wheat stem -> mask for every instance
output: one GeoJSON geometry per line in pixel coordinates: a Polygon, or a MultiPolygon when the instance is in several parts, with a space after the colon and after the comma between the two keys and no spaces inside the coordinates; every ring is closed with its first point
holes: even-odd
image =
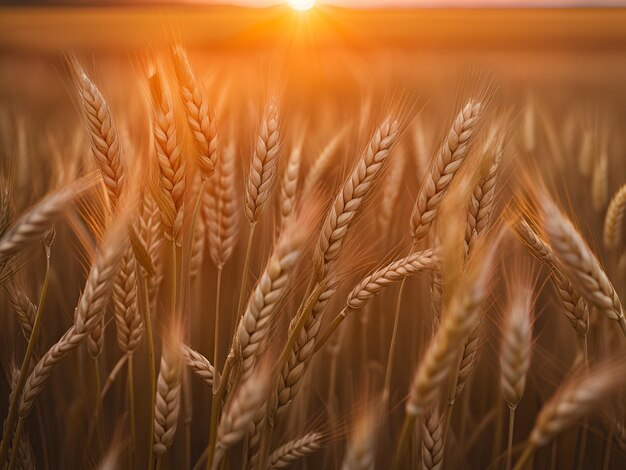
{"type": "Polygon", "coordinates": [[[33,354],[42,319],[43,308],[45,301],[49,282],[50,260],[50,245],[44,245],[46,260],[46,264],[44,281],[39,300],[35,319],[25,355],[23,359],[16,384],[13,390],[5,426],[5,431],[0,448],[0,462],[6,461],[18,410],[18,402],[21,398],[23,389],[28,375],[28,370],[33,354]]]}
{"type": "Polygon", "coordinates": [[[149,448],[149,455],[148,470],[152,470],[154,456],[152,451],[154,435],[154,413],[156,390],[156,380],[155,363],[154,342],[151,321],[150,302],[148,288],[148,279],[144,274],[140,273],[141,279],[141,292],[143,300],[142,305],[148,352],[148,363],[150,382],[150,421],[149,448]]]}
{"type": "Polygon", "coordinates": [[[240,291],[237,310],[236,313],[238,319],[240,313],[242,309],[243,301],[246,294],[248,273],[251,250],[252,243],[255,229],[255,225],[251,225],[249,230],[244,258],[242,277],[240,285],[240,291]]]}
{"type": "Polygon", "coordinates": [[[515,408],[510,406],[509,411],[509,420],[508,435],[508,439],[506,459],[506,470],[510,470],[512,465],[512,451],[513,437],[515,418],[515,408]]]}
{"type": "Polygon", "coordinates": [[[133,376],[133,354],[129,353],[127,370],[128,378],[129,409],[130,438],[131,437],[129,450],[131,467],[135,467],[134,466],[136,443],[135,407],[134,379],[133,376]]]}
{"type": "MultiPolygon", "coordinates": [[[[216,294],[215,306],[214,329],[214,342],[213,361],[213,365],[216,369],[218,367],[219,351],[219,340],[220,318],[220,301],[221,289],[222,273],[223,271],[221,267],[217,267],[216,294]]],[[[217,380],[213,380],[213,392],[217,391],[217,380]]]]}

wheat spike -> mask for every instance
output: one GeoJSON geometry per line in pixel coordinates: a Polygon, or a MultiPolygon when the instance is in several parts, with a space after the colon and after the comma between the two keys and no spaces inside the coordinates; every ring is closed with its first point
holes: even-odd
{"type": "Polygon", "coordinates": [[[532,254],[548,268],[552,273],[551,278],[556,289],[557,295],[563,307],[563,311],[566,317],[578,335],[582,336],[586,335],[589,327],[589,313],[587,304],[580,294],[575,290],[571,283],[562,273],[556,263],[552,250],[539,234],[534,231],[527,221],[523,219],[520,219],[513,225],[516,232],[529,248],[532,254]]]}
{"type": "Polygon", "coordinates": [[[212,464],[212,468],[216,470],[227,449],[231,447],[243,438],[258,408],[264,402],[267,382],[262,372],[260,372],[249,377],[246,381],[242,383],[237,392],[221,414],[217,435],[216,448],[214,458],[212,464]]]}
{"type": "Polygon", "coordinates": [[[230,141],[224,150],[214,183],[209,190],[205,192],[207,199],[207,203],[203,205],[205,212],[204,217],[207,229],[210,255],[213,262],[218,269],[222,268],[231,255],[236,244],[239,232],[240,222],[238,192],[236,186],[236,156],[234,143],[230,141]]]}
{"type": "Polygon", "coordinates": [[[623,242],[623,225],[624,215],[626,211],[626,184],[625,184],[619,188],[610,201],[606,214],[604,224],[604,244],[607,249],[617,251],[621,246],[623,242]]]}
{"type": "Polygon", "coordinates": [[[497,143],[494,150],[488,149],[488,152],[492,152],[491,163],[475,187],[470,197],[470,202],[468,206],[466,231],[465,238],[465,248],[468,255],[477,238],[486,230],[489,225],[495,204],[496,186],[499,165],[502,157],[502,145],[497,143]]]}
{"type": "Polygon", "coordinates": [[[93,329],[100,325],[113,285],[117,271],[123,252],[120,248],[123,232],[118,226],[106,237],[91,269],[74,315],[74,324],[55,345],[53,345],[39,361],[30,374],[26,382],[22,396],[19,412],[20,416],[24,417],[30,412],[36,398],[42,390],[46,380],[58,362],[68,353],[82,343],[93,329]]]}
{"type": "Polygon", "coordinates": [[[125,180],[125,171],[121,145],[118,133],[110,108],[97,87],[87,75],[81,64],[76,60],[71,60],[70,63],[72,67],[76,85],[80,95],[83,113],[89,132],[92,151],[105,185],[111,209],[115,209],[120,198],[125,180]]]}
{"type": "Polygon", "coordinates": [[[297,194],[299,179],[300,166],[302,158],[302,146],[299,144],[293,147],[284,172],[281,188],[280,207],[280,215],[281,219],[280,226],[284,227],[295,211],[297,194]]]}
{"type": "Polygon", "coordinates": [[[313,432],[305,435],[286,444],[280,447],[271,454],[269,461],[269,465],[270,469],[279,469],[289,467],[299,460],[303,459],[307,456],[317,451],[321,446],[322,434],[313,432]]]}
{"type": "Polygon", "coordinates": [[[173,443],[176,432],[180,410],[181,398],[183,357],[181,353],[181,348],[177,338],[174,334],[166,343],[162,354],[156,388],[156,395],[154,419],[154,435],[153,452],[157,455],[163,455],[173,443]]]}
{"type": "Polygon", "coordinates": [[[30,337],[35,319],[37,308],[32,302],[21,286],[17,286],[15,282],[12,281],[5,284],[4,289],[9,301],[13,307],[25,338],[28,341],[30,337]]]}
{"type": "Polygon", "coordinates": [[[458,356],[457,352],[474,328],[481,311],[480,307],[487,292],[490,271],[495,249],[497,242],[492,242],[487,251],[477,250],[471,257],[463,279],[456,289],[443,316],[440,326],[423,355],[410,387],[409,398],[406,405],[406,411],[408,415],[416,416],[422,414],[432,403],[436,396],[440,386],[446,379],[458,356]]]}
{"type": "Polygon", "coordinates": [[[287,292],[291,273],[299,259],[301,245],[303,241],[303,230],[287,230],[278,242],[273,254],[250,297],[248,304],[239,324],[236,335],[236,342],[234,348],[235,355],[241,366],[244,381],[252,371],[258,357],[262,352],[270,330],[271,324],[278,307],[284,299],[287,292]]]}
{"type": "Polygon", "coordinates": [[[204,87],[197,79],[189,62],[186,52],[180,45],[172,47],[172,53],[174,68],[178,82],[181,99],[184,105],[185,113],[190,128],[198,151],[198,167],[203,180],[210,178],[213,174],[218,164],[219,154],[219,138],[217,126],[217,119],[210,105],[210,101],[204,87]]]}
{"type": "Polygon", "coordinates": [[[501,376],[500,381],[503,395],[510,408],[514,410],[521,399],[526,385],[526,378],[530,365],[530,358],[532,338],[531,315],[532,292],[521,286],[514,294],[508,309],[503,335],[500,359],[501,376]]]}
{"type": "Polygon", "coordinates": [[[617,370],[613,367],[603,367],[595,370],[584,376],[572,379],[561,385],[554,395],[542,408],[537,417],[528,442],[535,447],[544,446],[560,433],[588,414],[597,406],[604,402],[610,394],[614,394],[623,383],[623,370],[617,370]]]}
{"type": "Polygon", "coordinates": [[[357,215],[365,199],[382,176],[386,161],[400,133],[398,122],[387,117],[376,130],[366,149],[335,198],[323,225],[322,231],[319,238],[316,255],[323,268],[323,276],[329,272],[329,264],[339,256],[346,235],[352,222],[357,215]]]}
{"type": "Polygon", "coordinates": [[[557,208],[548,198],[544,198],[543,209],[543,218],[544,226],[554,254],[573,282],[578,285],[580,294],[608,318],[617,321],[623,322],[623,312],[621,303],[613,286],[594,255],[581,236],[572,224],[557,208]]]}
{"type": "Polygon", "coordinates": [[[461,167],[468,154],[472,137],[479,122],[482,109],[481,104],[470,101],[458,114],[439,152],[435,158],[430,169],[422,185],[414,206],[410,222],[411,232],[414,242],[419,241],[426,237],[431,226],[437,215],[442,202],[454,177],[461,167]]]}
{"type": "Polygon", "coordinates": [[[214,373],[214,368],[211,364],[208,359],[188,345],[183,344],[181,347],[181,353],[184,359],[186,366],[190,368],[195,375],[202,380],[210,387],[213,387],[214,373]]]}
{"type": "Polygon", "coordinates": [[[181,152],[181,148],[178,140],[173,102],[169,91],[164,83],[161,71],[152,68],[149,72],[149,86],[152,98],[153,116],[152,128],[157,159],[159,168],[160,196],[158,200],[165,237],[169,240],[173,240],[180,246],[182,233],[184,212],[185,172],[186,164],[181,152]]]}
{"type": "Polygon", "coordinates": [[[429,249],[419,252],[412,253],[408,256],[393,262],[367,276],[355,286],[348,296],[347,301],[347,309],[356,310],[362,308],[365,303],[377,295],[385,288],[407,277],[422,273],[428,273],[438,268],[441,262],[437,251],[433,249],[429,249]]]}
{"type": "Polygon", "coordinates": [[[140,342],[143,331],[143,324],[139,308],[137,293],[136,260],[129,242],[127,242],[113,290],[114,307],[117,330],[117,337],[118,343],[122,351],[126,353],[132,353],[136,348],[140,342]]]}
{"type": "Polygon", "coordinates": [[[254,152],[246,185],[245,210],[245,215],[250,225],[254,226],[260,219],[273,190],[277,173],[280,147],[279,136],[279,113],[276,99],[272,96],[267,105],[261,121],[260,128],[255,143],[254,152]]]}
{"type": "Polygon", "coordinates": [[[422,442],[422,468],[425,470],[437,470],[442,468],[444,448],[443,433],[443,424],[440,419],[438,408],[434,407],[426,413],[422,427],[423,431],[422,442]]]}
{"type": "Polygon", "coordinates": [[[15,255],[33,242],[39,241],[57,217],[72,203],[92,187],[95,181],[92,177],[85,177],[77,182],[56,191],[41,199],[38,203],[28,210],[4,232],[0,240],[0,259],[15,255]]]}

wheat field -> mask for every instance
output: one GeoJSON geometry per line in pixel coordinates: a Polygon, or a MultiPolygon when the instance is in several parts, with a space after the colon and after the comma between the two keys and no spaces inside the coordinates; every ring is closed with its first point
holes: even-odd
{"type": "Polygon", "coordinates": [[[626,56],[622,10],[578,12],[430,11],[374,17],[369,13],[336,10],[337,31],[315,21],[334,12],[320,8],[318,18],[298,27],[282,9],[267,10],[255,30],[252,12],[219,7],[214,10],[146,11],[6,10],[0,22],[0,336],[1,468],[276,469],[280,468],[405,469],[620,469],[626,465],[626,321],[622,302],[626,294],[626,161],[624,155],[626,56]],[[411,34],[411,20],[426,28],[411,34]],[[438,30],[447,21],[453,33],[438,30]]]}

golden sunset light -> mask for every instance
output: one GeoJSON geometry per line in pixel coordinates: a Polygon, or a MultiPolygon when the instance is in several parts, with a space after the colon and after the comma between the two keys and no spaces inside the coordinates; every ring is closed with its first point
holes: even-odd
{"type": "Polygon", "coordinates": [[[0,470],[268,470],[292,468],[298,470],[621,470],[626,468],[626,57],[626,0],[5,0],[0,13],[0,470]]]}

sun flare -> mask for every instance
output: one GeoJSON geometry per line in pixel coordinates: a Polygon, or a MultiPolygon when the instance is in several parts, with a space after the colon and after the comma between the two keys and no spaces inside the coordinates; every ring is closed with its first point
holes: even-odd
{"type": "Polygon", "coordinates": [[[294,9],[299,11],[303,11],[310,10],[315,4],[315,0],[288,0],[288,4],[294,9]]]}

